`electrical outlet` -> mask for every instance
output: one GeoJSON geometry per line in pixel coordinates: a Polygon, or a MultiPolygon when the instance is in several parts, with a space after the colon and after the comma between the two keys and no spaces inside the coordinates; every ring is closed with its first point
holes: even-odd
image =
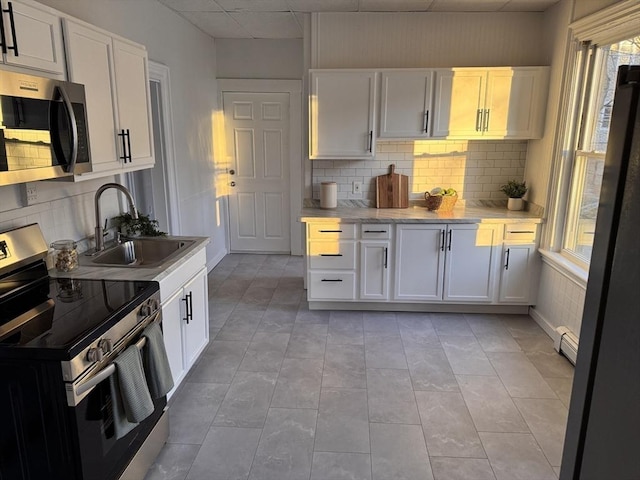
{"type": "Polygon", "coordinates": [[[362,182],[358,181],[354,181],[352,184],[352,193],[355,194],[361,194],[362,192],[362,182]]]}
{"type": "Polygon", "coordinates": [[[27,205],[32,205],[36,203],[38,199],[37,186],[37,182],[26,182],[25,185],[26,201],[27,205]]]}

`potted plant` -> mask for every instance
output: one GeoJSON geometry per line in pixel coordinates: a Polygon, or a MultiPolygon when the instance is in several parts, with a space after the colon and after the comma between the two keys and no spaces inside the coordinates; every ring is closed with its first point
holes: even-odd
{"type": "Polygon", "coordinates": [[[158,231],[158,220],[153,220],[147,215],[138,212],[138,218],[134,219],[130,213],[126,212],[114,217],[114,222],[120,233],[127,236],[166,236],[166,232],[158,231]]]}
{"type": "Polygon", "coordinates": [[[520,182],[515,180],[509,180],[507,183],[501,186],[501,191],[509,197],[507,207],[510,210],[522,210],[524,203],[522,198],[526,193],[528,189],[525,181],[520,182]]]}

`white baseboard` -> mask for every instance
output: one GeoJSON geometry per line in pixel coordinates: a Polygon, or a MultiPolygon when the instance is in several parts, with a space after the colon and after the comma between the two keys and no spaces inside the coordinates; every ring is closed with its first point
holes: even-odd
{"type": "Polygon", "coordinates": [[[225,250],[219,252],[216,256],[207,262],[207,272],[210,273],[217,264],[229,253],[225,250]]]}
{"type": "Polygon", "coordinates": [[[534,308],[529,308],[529,314],[536,322],[552,339],[555,343],[559,339],[559,334],[556,330],[556,327],[547,319],[534,308]]]}

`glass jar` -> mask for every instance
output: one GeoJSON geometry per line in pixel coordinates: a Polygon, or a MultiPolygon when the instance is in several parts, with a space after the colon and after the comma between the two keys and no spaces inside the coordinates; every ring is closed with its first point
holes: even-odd
{"type": "Polygon", "coordinates": [[[78,260],[77,245],[75,241],[71,240],[60,240],[52,243],[51,246],[54,250],[54,265],[57,270],[61,272],[68,272],[78,268],[78,260]]]}

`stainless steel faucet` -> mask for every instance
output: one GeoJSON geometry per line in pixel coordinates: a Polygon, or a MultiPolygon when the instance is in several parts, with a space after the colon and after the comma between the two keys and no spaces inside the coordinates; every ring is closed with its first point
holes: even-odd
{"type": "Polygon", "coordinates": [[[104,249],[104,235],[103,237],[104,230],[101,224],[100,202],[99,201],[102,194],[106,189],[114,188],[122,192],[125,196],[128,202],[131,216],[135,219],[137,219],[138,215],[133,198],[129,190],[121,184],[115,183],[107,183],[98,188],[95,195],[95,214],[96,218],[95,237],[95,251],[97,252],[104,249]]]}

